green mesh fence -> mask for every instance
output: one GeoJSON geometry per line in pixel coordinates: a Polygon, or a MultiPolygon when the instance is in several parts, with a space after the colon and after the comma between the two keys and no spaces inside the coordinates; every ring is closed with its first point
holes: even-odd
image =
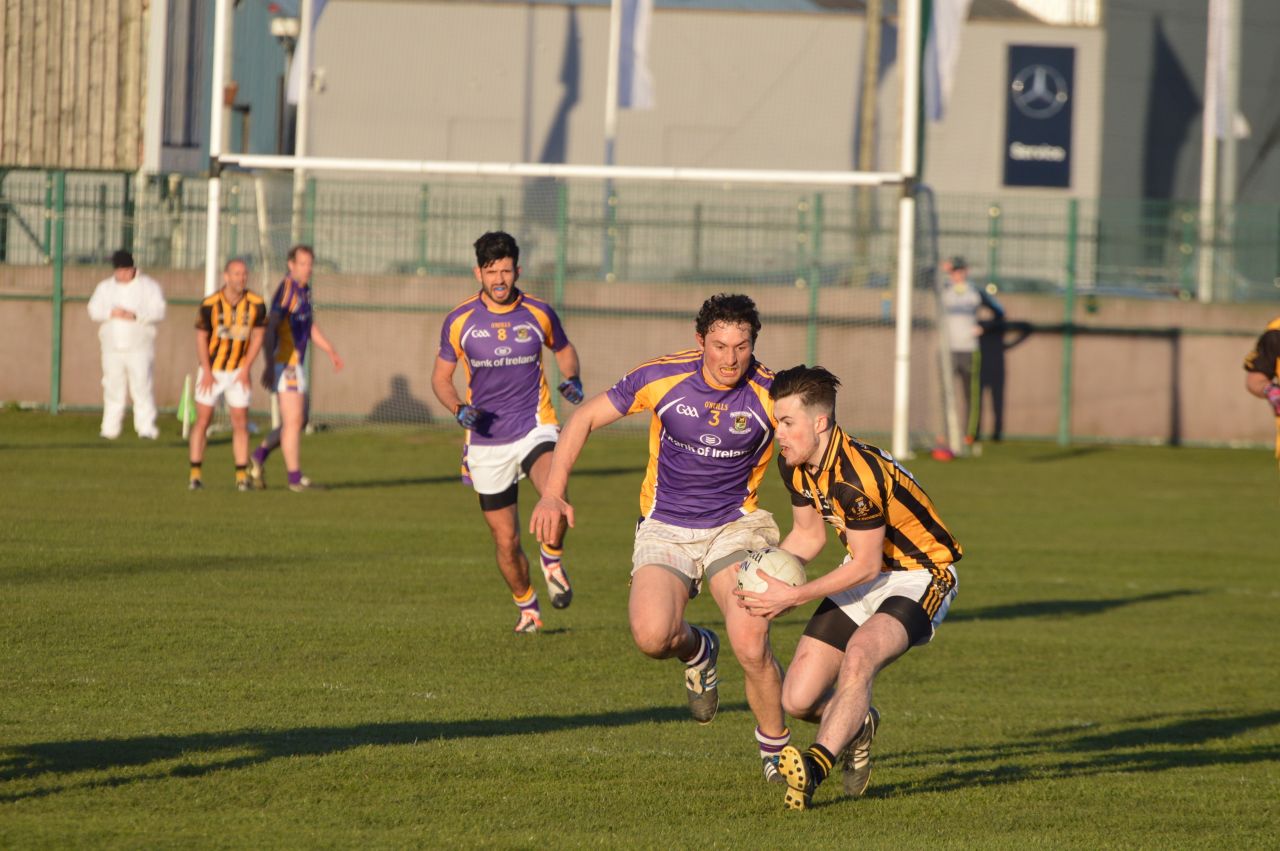
{"type": "MultiPolygon", "coordinates": [[[[693,316],[704,298],[719,291],[747,292],[760,304],[766,324],[757,351],[766,364],[778,369],[801,362],[822,362],[845,380],[841,419],[866,435],[884,436],[891,428],[897,190],[581,180],[315,176],[296,186],[290,174],[226,174],[219,255],[249,259],[255,288],[269,294],[283,271],[286,250],[298,240],[314,245],[318,260],[315,284],[319,323],[344,353],[349,369],[334,376],[323,358],[313,366],[315,416],[332,422],[445,423],[428,383],[444,314],[474,291],[472,241],[485,230],[508,229],[522,245],[523,287],[555,304],[583,358],[586,389],[599,392],[646,357],[693,346],[693,316]]],[[[1238,206],[1205,231],[1196,205],[1065,200],[1041,197],[934,196],[921,194],[910,401],[913,444],[928,447],[942,431],[940,361],[934,332],[937,307],[932,267],[940,256],[964,255],[978,281],[1000,295],[1038,294],[1061,304],[1069,286],[1080,294],[1175,302],[1197,295],[1204,252],[1211,252],[1214,299],[1223,303],[1279,300],[1276,234],[1280,205],[1238,206]]],[[[114,249],[125,246],[166,286],[173,367],[156,366],[160,403],[175,406],[183,374],[192,371],[188,320],[203,288],[206,182],[196,178],[67,172],[63,207],[55,202],[51,172],[9,171],[0,182],[0,309],[66,312],[52,370],[65,378],[61,396],[6,375],[0,398],[83,408],[100,404],[96,382],[73,382],[94,361],[96,342],[83,326],[83,303],[114,249]],[[61,247],[52,244],[57,220],[64,224],[61,247]]],[[[1051,437],[1060,416],[1056,390],[1038,403],[1048,413],[1029,415],[1019,434],[1051,437]]],[[[1164,424],[1134,426],[1124,438],[1168,440],[1173,432],[1164,424]]],[[[1041,336],[1027,347],[1050,345],[1044,315],[1060,322],[1061,306],[1041,311],[1041,336]]],[[[1114,427],[1103,420],[1076,425],[1077,434],[1107,436],[1114,427]]],[[[1137,329],[1136,335],[1168,337],[1168,329],[1137,329]]],[[[1045,374],[1055,384],[1060,370],[1055,363],[1045,374]]],[[[36,368],[27,379],[48,385],[36,368]]]]}

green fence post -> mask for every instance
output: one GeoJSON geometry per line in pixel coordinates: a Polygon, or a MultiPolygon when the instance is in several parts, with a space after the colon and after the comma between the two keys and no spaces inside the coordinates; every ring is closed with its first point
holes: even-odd
{"type": "Polygon", "coordinates": [[[429,184],[423,184],[420,188],[419,194],[418,215],[417,253],[418,257],[417,267],[419,274],[426,275],[428,271],[427,257],[428,253],[429,194],[429,184]]]}
{"type": "Polygon", "coordinates": [[[561,180],[557,185],[557,243],[554,288],[553,305],[558,311],[562,310],[567,272],[568,236],[568,201],[567,184],[561,180]]]}
{"type": "Polygon", "coordinates": [[[602,270],[602,276],[605,281],[611,283],[616,282],[616,262],[615,257],[618,228],[618,220],[617,216],[618,198],[613,182],[608,180],[605,187],[604,230],[602,270]]]}
{"type": "Polygon", "coordinates": [[[692,254],[691,267],[695,277],[701,272],[702,238],[703,232],[703,206],[702,202],[696,202],[693,209],[693,220],[691,230],[692,245],[691,250],[692,254]]]}
{"type": "Polygon", "coordinates": [[[1060,410],[1057,442],[1059,446],[1069,446],[1071,437],[1070,431],[1073,364],[1074,311],[1076,289],[1076,262],[1078,227],[1078,200],[1070,199],[1068,206],[1068,228],[1064,314],[1062,369],[1060,392],[1060,410]]]}
{"type": "Polygon", "coordinates": [[[308,178],[306,182],[304,205],[304,220],[303,241],[314,248],[315,240],[315,224],[317,212],[317,183],[315,178],[308,178]]]}
{"type": "Polygon", "coordinates": [[[808,308],[808,321],[806,347],[806,363],[814,365],[817,361],[818,321],[819,289],[821,278],[822,233],[824,214],[823,196],[819,193],[814,195],[809,240],[809,253],[808,282],[809,291],[808,308]]]}
{"type": "Polygon", "coordinates": [[[54,198],[56,177],[46,172],[45,183],[45,213],[43,225],[42,246],[43,262],[50,262],[52,255],[52,231],[54,212],[54,198]]]}
{"type": "Polygon", "coordinates": [[[802,197],[796,204],[796,222],[794,238],[796,247],[795,256],[795,284],[798,289],[808,285],[808,259],[807,244],[809,237],[809,227],[808,212],[810,203],[808,199],[802,197]]]}
{"type": "Polygon", "coordinates": [[[239,256],[238,247],[238,236],[241,210],[240,187],[238,183],[233,183],[230,187],[230,224],[228,236],[228,257],[235,257],[239,256]]]}
{"type": "Polygon", "coordinates": [[[103,258],[108,257],[112,250],[107,245],[108,190],[106,184],[100,184],[97,188],[96,196],[97,244],[96,257],[103,258]]]}
{"type": "Polygon", "coordinates": [[[9,173],[8,169],[0,168],[0,263],[6,262],[8,258],[8,229],[10,208],[2,188],[5,179],[9,173]]]}
{"type": "Polygon", "coordinates": [[[134,248],[136,205],[134,190],[134,175],[126,172],[123,176],[123,205],[122,210],[123,216],[121,238],[121,246],[124,250],[132,252],[134,248]]]}
{"type": "Polygon", "coordinates": [[[1182,295],[1193,294],[1195,289],[1195,217],[1190,209],[1184,209],[1180,216],[1182,225],[1179,251],[1181,259],[1180,268],[1180,289],[1182,295]]]}
{"type": "Polygon", "coordinates": [[[999,245],[1001,236],[1002,210],[999,204],[993,202],[988,209],[988,217],[989,221],[988,228],[987,255],[988,281],[999,287],[1000,278],[998,269],[999,257],[999,245]]]}
{"type": "Polygon", "coordinates": [[[63,249],[66,177],[66,171],[57,171],[49,183],[49,196],[52,203],[53,219],[47,221],[51,226],[50,245],[53,268],[51,367],[50,411],[56,415],[60,407],[62,347],[64,253],[63,249]]]}

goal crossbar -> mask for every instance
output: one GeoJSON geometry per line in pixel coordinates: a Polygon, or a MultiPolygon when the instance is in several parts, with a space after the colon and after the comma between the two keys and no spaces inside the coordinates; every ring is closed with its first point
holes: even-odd
{"type": "Polygon", "coordinates": [[[379,159],[362,159],[277,155],[224,154],[217,159],[222,165],[251,170],[378,173],[559,178],[594,178],[598,179],[799,185],[886,186],[903,183],[904,175],[895,172],[826,171],[652,167],[457,161],[426,161],[379,159]]]}

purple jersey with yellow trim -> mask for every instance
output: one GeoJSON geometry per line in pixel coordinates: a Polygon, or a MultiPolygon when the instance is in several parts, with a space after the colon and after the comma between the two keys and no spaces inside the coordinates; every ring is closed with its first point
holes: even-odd
{"type": "Polygon", "coordinates": [[[708,384],[702,372],[702,353],[695,349],[652,360],[634,369],[606,392],[617,410],[625,415],[648,409],[653,412],[649,439],[650,459],[639,497],[643,516],[686,528],[703,529],[724,525],[757,509],[757,491],[770,460],[774,432],[773,401],[768,397],[774,374],[753,359],[742,382],[728,388],[708,384]]]}
{"type": "Polygon", "coordinates": [[[286,275],[279,285],[272,299],[270,311],[280,315],[273,361],[278,364],[298,366],[303,363],[311,333],[313,318],[310,286],[298,282],[286,275]]]}
{"type": "Polygon", "coordinates": [[[442,325],[439,357],[447,361],[463,363],[467,378],[466,402],[488,413],[490,417],[476,429],[468,432],[468,441],[478,445],[511,443],[522,438],[537,426],[557,423],[542,363],[542,346],[558,352],[569,344],[558,316],[549,304],[518,290],[511,304],[492,308],[477,294],[454,308],[446,317],[442,325]]]}

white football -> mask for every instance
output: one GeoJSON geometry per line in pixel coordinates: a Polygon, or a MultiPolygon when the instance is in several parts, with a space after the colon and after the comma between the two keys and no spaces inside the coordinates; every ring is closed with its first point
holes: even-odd
{"type": "Polygon", "coordinates": [[[753,593],[767,590],[766,582],[756,574],[763,572],[792,586],[796,586],[806,582],[806,576],[803,565],[793,554],[778,548],[768,548],[751,552],[738,570],[737,577],[737,588],[753,593]]]}

